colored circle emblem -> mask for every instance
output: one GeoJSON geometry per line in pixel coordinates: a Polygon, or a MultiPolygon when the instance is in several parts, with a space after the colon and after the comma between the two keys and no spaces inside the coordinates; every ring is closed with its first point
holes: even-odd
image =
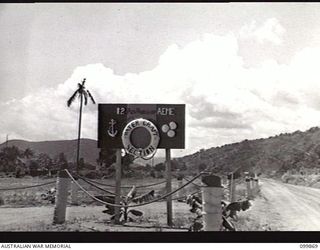
{"type": "Polygon", "coordinates": [[[159,133],[157,127],[150,121],[146,119],[140,118],[132,121],[127,124],[124,129],[122,133],[122,141],[125,151],[130,154],[139,157],[146,157],[153,154],[156,150],[158,146],[160,139],[159,133]],[[151,136],[147,136],[149,141],[147,143],[143,142],[139,142],[139,139],[144,141],[147,132],[151,136]],[[131,136],[136,132],[135,136],[131,136]]]}

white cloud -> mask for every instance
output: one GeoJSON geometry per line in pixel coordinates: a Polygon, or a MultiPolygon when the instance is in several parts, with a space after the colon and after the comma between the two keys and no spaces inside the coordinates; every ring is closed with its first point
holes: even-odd
{"type": "Polygon", "coordinates": [[[248,25],[244,25],[241,29],[239,33],[240,37],[243,38],[248,39],[252,39],[252,38],[256,39],[259,43],[270,42],[276,45],[281,45],[283,41],[283,35],[285,34],[285,30],[283,27],[276,18],[270,18],[265,21],[263,25],[259,27],[256,22],[257,21],[253,21],[248,25]]]}
{"type": "MultiPolygon", "coordinates": [[[[54,89],[41,89],[22,99],[0,104],[0,108],[3,119],[0,124],[1,138],[5,138],[5,134],[9,133],[11,139],[15,138],[34,140],[74,139],[77,135],[78,103],[76,102],[68,109],[65,102],[72,94],[83,77],[87,78],[86,86],[92,93],[98,103],[122,102],[127,103],[187,103],[187,109],[187,150],[180,153],[190,153],[198,149],[249,139],[264,137],[283,132],[307,129],[320,124],[320,110],[318,78],[318,71],[316,65],[320,64],[320,48],[307,48],[299,52],[289,65],[280,65],[274,60],[266,61],[257,68],[244,68],[242,59],[238,54],[238,41],[234,34],[222,36],[207,34],[199,40],[190,43],[182,48],[172,44],[160,58],[158,66],[152,70],[135,74],[130,73],[123,76],[118,76],[110,69],[101,64],[92,64],[77,67],[69,78],[54,89]]],[[[97,106],[89,104],[84,110],[82,137],[97,139],[97,106]]],[[[260,28],[254,27],[248,30],[262,39],[277,41],[271,34],[281,35],[282,31],[277,21],[273,19],[260,28]]]]}

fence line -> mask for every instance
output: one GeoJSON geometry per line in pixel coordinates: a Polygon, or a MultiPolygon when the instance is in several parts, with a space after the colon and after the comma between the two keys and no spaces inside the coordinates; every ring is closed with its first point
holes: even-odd
{"type": "MultiPolygon", "coordinates": [[[[98,189],[99,190],[100,190],[113,195],[116,195],[116,193],[110,191],[102,188],[94,184],[80,176],[76,176],[81,179],[88,184],[98,189]]],[[[188,195],[185,195],[183,196],[172,198],[172,200],[177,200],[182,199],[187,197],[188,195]]],[[[202,191],[196,191],[190,194],[189,195],[193,195],[202,191]]],[[[124,198],[126,197],[122,195],[121,197],[124,198]]]]}
{"type": "Polygon", "coordinates": [[[182,189],[191,183],[196,179],[200,177],[200,176],[205,173],[202,172],[196,176],[191,179],[190,181],[183,185],[181,187],[154,200],[147,202],[134,205],[119,205],[111,203],[106,202],[101,200],[97,198],[92,195],[79,184],[70,173],[68,170],[65,170],[66,172],[74,183],[83,191],[89,196],[93,199],[102,204],[107,205],[113,207],[122,207],[127,208],[138,207],[146,205],[159,201],[168,197],[182,189]]]}
{"type": "Polygon", "coordinates": [[[5,188],[1,188],[0,191],[7,191],[14,190],[25,189],[37,187],[44,186],[56,183],[56,181],[51,181],[53,182],[49,182],[41,184],[34,185],[22,187],[5,188]]]}
{"type": "MultiPolygon", "coordinates": [[[[200,188],[205,186],[199,185],[197,184],[192,182],[191,184],[192,184],[197,187],[200,188]]],[[[184,177],[183,179],[189,182],[190,180],[184,177]]]]}
{"type": "Polygon", "coordinates": [[[200,191],[196,191],[190,194],[178,197],[172,198],[172,200],[177,200],[187,198],[188,196],[192,196],[193,195],[202,192],[200,191]]]}
{"type": "Polygon", "coordinates": [[[115,195],[117,194],[113,192],[102,188],[87,180],[81,177],[78,177],[88,184],[92,186],[101,191],[103,191],[110,194],[115,195]]]}
{"type": "MultiPolygon", "coordinates": [[[[136,188],[141,188],[150,187],[166,183],[166,181],[160,181],[162,182],[155,183],[144,185],[136,186],[136,188]]],[[[89,181],[92,183],[94,183],[99,185],[104,186],[115,188],[115,185],[112,185],[99,182],[91,180],[89,181]]],[[[121,188],[132,188],[133,184],[132,186],[121,186],[121,188]]],[[[84,180],[88,180],[88,179],[84,177],[76,176],[84,180]]]]}

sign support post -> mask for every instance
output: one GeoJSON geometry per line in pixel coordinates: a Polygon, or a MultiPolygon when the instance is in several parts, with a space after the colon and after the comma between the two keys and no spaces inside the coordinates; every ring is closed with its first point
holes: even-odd
{"type": "MultiPolygon", "coordinates": [[[[105,149],[117,149],[116,172],[115,204],[119,205],[121,201],[121,149],[125,149],[126,153],[134,156],[138,158],[147,159],[155,155],[157,149],[166,149],[166,193],[172,193],[171,154],[170,149],[180,149],[185,148],[185,104],[145,104],[123,103],[98,104],[98,148],[105,149]]],[[[167,212],[167,225],[173,226],[172,211],[172,197],[171,195],[166,198],[167,212]]],[[[121,208],[120,206],[115,209],[115,223],[118,224],[121,218],[121,208]]]]}
{"type": "MultiPolygon", "coordinates": [[[[115,192],[116,194],[115,199],[115,203],[116,205],[120,205],[121,195],[121,149],[116,149],[116,183],[115,192]]],[[[119,224],[120,222],[120,207],[115,207],[115,224],[119,224]]]]}
{"type": "MultiPolygon", "coordinates": [[[[170,193],[172,191],[171,180],[171,155],[170,148],[166,148],[165,151],[166,149],[166,193],[170,193]]],[[[172,226],[173,225],[172,220],[172,199],[171,195],[166,198],[167,202],[167,222],[168,226],[172,226]]]]}

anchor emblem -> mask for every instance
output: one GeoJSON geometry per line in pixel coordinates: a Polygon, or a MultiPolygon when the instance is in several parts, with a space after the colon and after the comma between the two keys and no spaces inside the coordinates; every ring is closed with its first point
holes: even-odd
{"type": "Polygon", "coordinates": [[[107,131],[109,136],[114,137],[117,135],[118,131],[114,129],[116,128],[115,127],[116,121],[114,119],[110,119],[112,120],[109,122],[110,125],[107,131]]]}

